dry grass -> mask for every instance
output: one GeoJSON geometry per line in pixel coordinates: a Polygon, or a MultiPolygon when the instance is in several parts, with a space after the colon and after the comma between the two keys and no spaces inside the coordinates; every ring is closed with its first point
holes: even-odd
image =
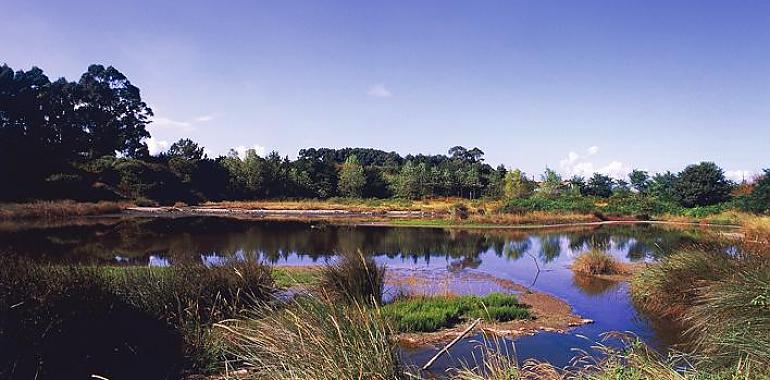
{"type": "Polygon", "coordinates": [[[405,211],[448,212],[451,205],[462,201],[462,199],[452,198],[442,198],[419,200],[391,199],[379,199],[333,198],[326,200],[271,200],[237,201],[207,202],[202,206],[207,207],[241,209],[295,210],[345,210],[353,212],[371,212],[380,213],[390,211],[405,211]]]}
{"type": "Polygon", "coordinates": [[[396,380],[404,378],[398,358],[397,348],[390,338],[391,332],[376,309],[371,309],[360,304],[340,305],[329,299],[300,298],[290,302],[285,308],[275,310],[265,316],[256,315],[249,319],[225,321],[219,325],[228,341],[229,352],[238,360],[230,364],[247,371],[237,377],[241,379],[268,380],[396,380]]]}
{"type": "Polygon", "coordinates": [[[747,240],[764,244],[770,244],[770,216],[761,216],[745,214],[741,220],[741,224],[747,240]]]}
{"type": "Polygon", "coordinates": [[[621,263],[608,253],[598,249],[593,249],[579,255],[574,261],[571,266],[572,272],[595,276],[608,276],[629,274],[630,270],[628,266],[621,263]]]}
{"type": "Polygon", "coordinates": [[[601,220],[592,214],[569,212],[532,211],[521,214],[505,214],[501,213],[480,215],[472,215],[469,221],[475,223],[499,224],[504,225],[545,225],[567,223],[578,223],[597,222],[601,220]]]}
{"type": "Polygon", "coordinates": [[[0,220],[9,220],[32,219],[38,218],[43,219],[59,219],[72,217],[118,213],[131,204],[124,202],[116,202],[102,201],[95,203],[91,203],[77,202],[69,200],[62,201],[40,201],[28,203],[14,203],[0,204],[0,220]]]}

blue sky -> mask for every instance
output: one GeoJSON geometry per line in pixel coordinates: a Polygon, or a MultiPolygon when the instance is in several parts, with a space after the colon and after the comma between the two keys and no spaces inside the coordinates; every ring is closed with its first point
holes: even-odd
{"type": "Polygon", "coordinates": [[[133,80],[157,115],[151,128],[153,148],[189,136],[216,154],[224,154],[231,148],[256,146],[294,157],[299,148],[361,146],[408,153],[444,153],[453,145],[478,146],[486,152],[487,161],[538,173],[547,165],[566,174],[600,171],[618,175],[633,167],[656,171],[681,169],[684,165],[702,160],[714,160],[737,178],[770,165],[770,4],[764,1],[343,1],[122,1],[3,1],[0,14],[0,60],[17,69],[38,65],[50,76],[76,80],[91,62],[113,65],[133,80]]]}

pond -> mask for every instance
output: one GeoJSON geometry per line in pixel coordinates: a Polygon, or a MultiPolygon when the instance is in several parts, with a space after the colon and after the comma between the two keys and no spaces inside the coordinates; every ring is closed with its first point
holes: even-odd
{"type": "MultiPolygon", "coordinates": [[[[402,227],[332,225],[320,222],[281,222],[212,217],[147,218],[146,217],[92,219],[60,225],[0,225],[0,253],[11,252],[47,262],[117,265],[150,265],[159,266],[196,263],[214,265],[228,259],[253,259],[277,265],[321,265],[331,261],[341,252],[360,252],[372,256],[390,270],[432,278],[450,278],[459,274],[478,273],[516,282],[533,290],[547,293],[566,301],[576,314],[596,322],[577,327],[565,333],[543,332],[500,342],[521,361],[531,358],[548,361],[557,366],[567,366],[578,349],[587,351],[609,331],[631,332],[659,350],[666,350],[679,341],[679,330],[669,321],[659,321],[638,311],[630,301],[627,283],[575,276],[569,268],[574,257],[590,248],[600,248],[623,262],[652,261],[679,247],[690,245],[708,237],[712,232],[703,228],[685,229],[646,224],[609,225],[555,229],[500,230],[472,230],[402,227]]],[[[484,338],[478,335],[465,338],[433,366],[436,375],[451,367],[473,362],[480,354],[479,345],[484,338]]],[[[468,276],[458,276],[458,281],[428,283],[440,290],[462,293],[482,294],[496,289],[495,283],[467,281],[468,276]]],[[[440,347],[423,346],[402,349],[405,359],[416,365],[423,365],[440,347]]]]}

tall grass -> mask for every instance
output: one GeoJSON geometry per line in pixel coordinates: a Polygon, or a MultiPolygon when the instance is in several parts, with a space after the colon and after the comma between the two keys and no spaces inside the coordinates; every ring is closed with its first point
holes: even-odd
{"type": "Polygon", "coordinates": [[[13,220],[39,218],[55,219],[80,216],[98,215],[118,213],[129,204],[125,203],[102,201],[94,203],[78,202],[67,200],[63,201],[41,201],[26,203],[18,203],[0,204],[0,220],[13,220]]]}
{"type": "Polygon", "coordinates": [[[39,264],[22,259],[3,257],[0,261],[0,375],[12,378],[23,378],[37,373],[42,376],[85,377],[98,373],[120,377],[173,376],[184,371],[207,372],[219,365],[223,353],[210,332],[211,325],[220,319],[238,316],[243,310],[257,306],[271,296],[272,282],[269,268],[254,263],[237,263],[219,268],[187,267],[153,268],[118,268],[39,264]]]}
{"type": "Polygon", "coordinates": [[[355,254],[343,254],[338,262],[326,266],[322,269],[319,283],[322,291],[335,298],[358,303],[379,305],[382,301],[385,277],[385,267],[377,264],[372,257],[366,257],[359,251],[355,254]]]}
{"type": "Polygon", "coordinates": [[[715,252],[691,250],[687,250],[679,252],[675,252],[656,265],[652,265],[634,275],[631,284],[631,298],[636,305],[652,313],[660,316],[678,318],[682,317],[688,309],[694,305],[698,294],[698,289],[706,283],[716,281],[723,277],[731,266],[731,260],[726,254],[715,252]]]}
{"type": "Polygon", "coordinates": [[[686,314],[686,320],[691,326],[688,333],[695,338],[698,350],[709,364],[715,367],[728,366],[743,361],[766,368],[770,375],[770,256],[765,258],[749,259],[750,264],[744,263],[735,269],[733,273],[723,276],[717,281],[708,283],[699,289],[699,294],[694,305],[686,314]]]}
{"type": "Polygon", "coordinates": [[[571,267],[574,272],[592,275],[615,275],[627,273],[627,269],[612,256],[604,251],[599,249],[592,249],[579,255],[573,262],[571,267]]]}
{"type": "Polygon", "coordinates": [[[554,367],[547,363],[530,360],[520,366],[514,358],[496,347],[484,347],[482,351],[482,360],[473,367],[462,368],[450,379],[457,380],[766,380],[770,379],[770,373],[764,368],[750,363],[742,362],[716,370],[700,368],[682,355],[662,356],[635,337],[616,334],[608,334],[613,337],[620,337],[623,341],[621,348],[613,348],[601,344],[594,346],[600,353],[593,356],[580,354],[574,359],[572,367],[563,369],[554,367]]]}
{"type": "Polygon", "coordinates": [[[632,282],[631,292],[633,300],[642,307],[656,314],[678,318],[688,327],[687,334],[695,343],[694,348],[702,367],[713,369],[730,368],[740,365],[765,369],[770,375],[770,255],[766,246],[750,243],[742,245],[733,251],[687,251],[677,253],[639,273],[632,282]]]}
{"type": "Polygon", "coordinates": [[[343,305],[327,298],[298,298],[284,308],[274,310],[265,316],[257,315],[249,319],[227,321],[219,325],[227,337],[229,353],[236,358],[235,366],[248,369],[248,374],[238,376],[245,379],[274,380],[395,380],[404,378],[395,344],[389,339],[391,332],[377,310],[356,302],[343,305]]]}

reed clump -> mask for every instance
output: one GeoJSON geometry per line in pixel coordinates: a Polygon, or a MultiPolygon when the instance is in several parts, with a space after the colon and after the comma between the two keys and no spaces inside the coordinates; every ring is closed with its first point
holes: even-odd
{"type": "Polygon", "coordinates": [[[228,351],[236,360],[228,364],[248,370],[238,378],[266,380],[355,380],[363,379],[384,380],[396,380],[405,378],[397,353],[397,347],[390,338],[392,333],[377,309],[360,303],[341,304],[334,299],[321,297],[301,297],[280,308],[245,319],[227,321],[218,325],[227,339],[228,351]]]}
{"type": "Polygon", "coordinates": [[[337,299],[357,303],[380,305],[384,291],[385,275],[385,267],[376,263],[373,258],[364,256],[360,251],[355,254],[343,254],[337,262],[326,266],[321,271],[319,285],[320,289],[327,295],[337,299]]]}
{"type": "Polygon", "coordinates": [[[0,375],[15,378],[24,378],[31,374],[69,378],[85,378],[94,373],[121,377],[144,378],[165,374],[171,377],[187,372],[209,372],[215,370],[222,361],[221,343],[209,332],[213,322],[237,316],[244,310],[258,307],[272,297],[272,281],[269,268],[253,263],[234,263],[221,267],[118,268],[108,267],[40,264],[21,258],[3,257],[0,263],[0,375]]]}
{"type": "Polygon", "coordinates": [[[712,370],[735,367],[740,365],[770,370],[770,254],[765,246],[749,243],[730,248],[711,251],[686,251],[677,253],[639,273],[632,282],[631,292],[633,301],[647,310],[657,314],[677,318],[687,327],[686,334],[695,342],[694,351],[700,358],[699,365],[712,370]]]}
{"type": "Polygon", "coordinates": [[[574,272],[590,275],[619,275],[628,273],[628,269],[611,255],[604,251],[599,249],[593,249],[579,255],[573,262],[571,267],[574,272]]]}

